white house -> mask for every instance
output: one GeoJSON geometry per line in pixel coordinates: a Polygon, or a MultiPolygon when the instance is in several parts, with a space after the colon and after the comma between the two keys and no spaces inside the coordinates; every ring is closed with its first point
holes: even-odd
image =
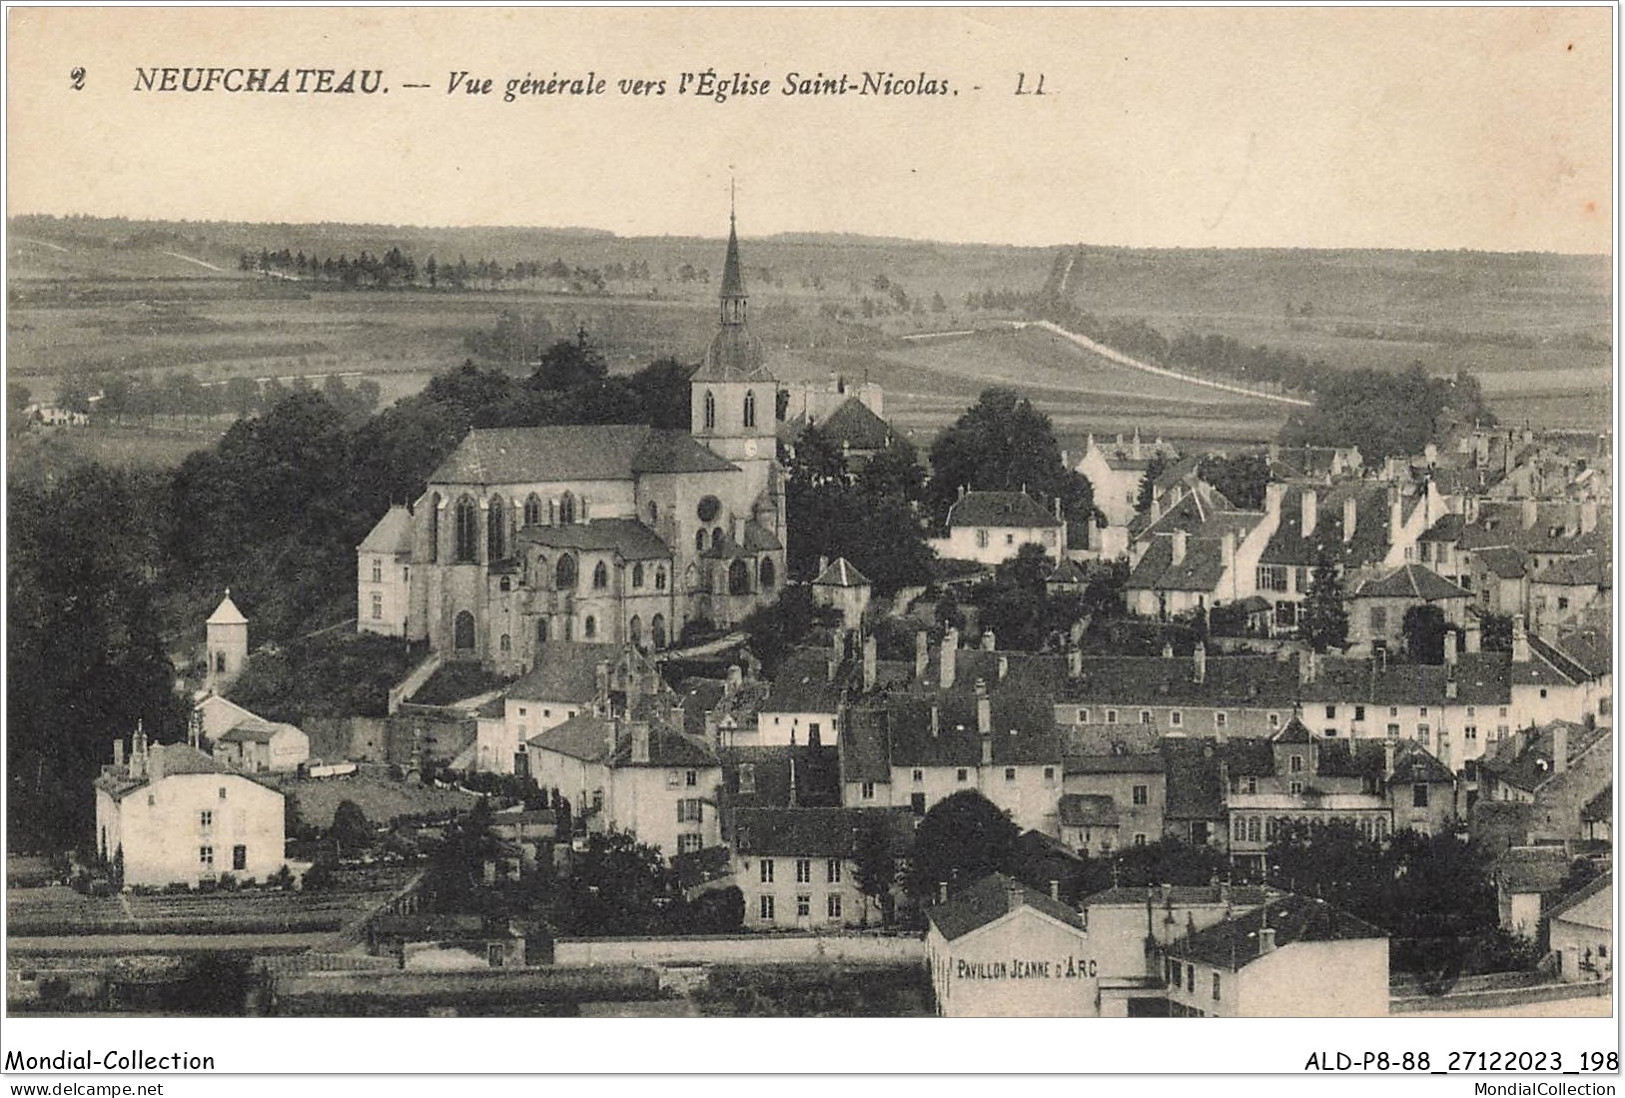
{"type": "Polygon", "coordinates": [[[1163,950],[1170,1014],[1188,1017],[1375,1017],[1389,1014],[1389,945],[1386,933],[1316,898],[1286,894],[1269,900],[1256,909],[1185,936],[1163,950]]]}
{"type": "Polygon", "coordinates": [[[106,862],[122,860],[124,884],[158,887],[219,879],[223,875],[264,881],[284,866],[284,795],[184,744],[148,746],[143,731],[136,732],[127,764],[122,740],[114,744],[114,762],[95,782],[97,849],[106,862]]]}
{"type": "Polygon", "coordinates": [[[1611,978],[1614,942],[1612,931],[1612,871],[1602,874],[1552,910],[1549,915],[1550,948],[1559,957],[1558,974],[1565,981],[1599,981],[1611,978]]]}
{"type": "Polygon", "coordinates": [[[1014,558],[1024,544],[1038,544],[1049,557],[1058,559],[1066,550],[1066,523],[1059,517],[1059,501],[1053,515],[1024,492],[999,492],[973,491],[964,493],[950,508],[947,520],[949,531],[946,538],[932,539],[930,543],[940,557],[994,565],[1014,558]]]}
{"type": "Polygon", "coordinates": [[[357,549],[357,565],[358,631],[405,637],[411,635],[410,608],[410,582],[413,530],[411,513],[405,505],[393,505],[382,517],[357,549]]]}
{"type": "Polygon", "coordinates": [[[243,772],[293,772],[309,760],[309,736],[293,724],[267,721],[243,707],[217,695],[208,695],[194,706],[194,724],[209,742],[215,759],[243,772]]]}

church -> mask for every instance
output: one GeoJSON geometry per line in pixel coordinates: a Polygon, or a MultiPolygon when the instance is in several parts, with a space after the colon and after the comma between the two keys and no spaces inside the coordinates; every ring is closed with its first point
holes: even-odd
{"type": "Polygon", "coordinates": [[[642,425],[473,429],[437,469],[408,516],[391,511],[358,550],[358,628],[427,640],[432,650],[448,658],[478,660],[500,674],[520,674],[532,668],[538,645],[551,641],[630,644],[649,651],[667,648],[691,622],[727,628],[775,599],[786,575],[785,477],[775,451],[777,383],[765,364],[762,345],[749,328],[736,229],[731,215],[717,331],[691,381],[691,429],[687,432],[642,425]]]}

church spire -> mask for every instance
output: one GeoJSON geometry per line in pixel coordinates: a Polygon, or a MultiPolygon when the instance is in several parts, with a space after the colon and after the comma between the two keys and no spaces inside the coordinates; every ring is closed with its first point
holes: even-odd
{"type": "Polygon", "coordinates": [[[730,188],[730,230],[720,291],[720,320],[723,325],[743,325],[746,321],[747,296],[744,287],[739,256],[733,183],[730,188]]]}

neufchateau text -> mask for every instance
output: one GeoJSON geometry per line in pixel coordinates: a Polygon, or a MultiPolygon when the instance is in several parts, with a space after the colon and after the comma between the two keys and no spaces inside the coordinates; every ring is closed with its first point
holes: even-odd
{"type": "MultiPolygon", "coordinates": [[[[791,71],[778,78],[707,69],[666,76],[611,77],[592,70],[582,73],[553,72],[496,77],[465,70],[450,70],[443,85],[404,81],[398,87],[419,90],[443,87],[446,95],[493,96],[509,103],[521,98],[619,96],[650,98],[671,96],[701,98],[717,102],[775,95],[841,97],[946,96],[959,94],[946,77],[921,70],[913,72],[882,69],[832,73],[791,71]]],[[[353,69],[203,66],[193,67],[136,67],[133,92],[387,95],[391,91],[383,69],[353,69]]]]}

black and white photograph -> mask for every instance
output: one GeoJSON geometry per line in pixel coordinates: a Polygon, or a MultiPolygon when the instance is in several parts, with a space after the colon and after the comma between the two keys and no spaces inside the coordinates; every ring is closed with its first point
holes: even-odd
{"type": "Polygon", "coordinates": [[[99,1079],[292,1072],[921,1071],[928,1046],[976,1071],[1390,1073],[1441,1094],[1448,1075],[1586,1076],[1534,1094],[1607,1094],[1619,1068],[1614,984],[1615,6],[1419,8],[8,8],[6,14],[5,1075],[99,1079]],[[792,1020],[823,1019],[854,1046],[845,1061],[774,1059],[732,1018],[794,1043],[792,1020]]]}

